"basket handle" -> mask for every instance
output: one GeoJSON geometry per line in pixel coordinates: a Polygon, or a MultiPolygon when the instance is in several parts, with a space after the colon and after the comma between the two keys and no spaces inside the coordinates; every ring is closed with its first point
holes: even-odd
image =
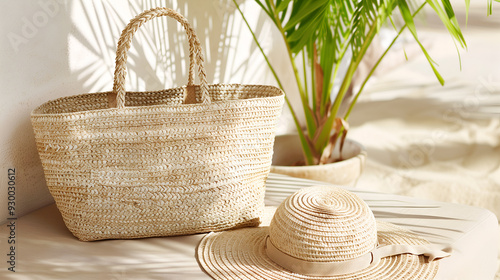
{"type": "Polygon", "coordinates": [[[167,16],[176,20],[181,23],[185,30],[189,41],[189,57],[190,61],[188,82],[187,86],[194,86],[195,71],[193,67],[197,66],[198,74],[200,81],[200,86],[202,103],[207,104],[211,102],[208,92],[207,80],[205,70],[203,64],[204,60],[201,48],[201,44],[194,30],[189,23],[186,18],[174,10],[162,7],[158,7],[143,12],[132,19],[122,32],[117,45],[115,64],[113,91],[108,94],[108,103],[110,108],[117,108],[121,109],[125,107],[125,85],[126,71],[127,53],[130,48],[133,36],[139,27],[146,22],[156,17],[167,16]]]}

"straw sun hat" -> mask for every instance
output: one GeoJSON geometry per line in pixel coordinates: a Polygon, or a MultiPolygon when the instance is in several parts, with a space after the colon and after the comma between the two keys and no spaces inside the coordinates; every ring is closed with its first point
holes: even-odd
{"type": "Polygon", "coordinates": [[[450,255],[450,249],[441,250],[432,245],[426,240],[403,228],[389,223],[376,221],[371,211],[365,202],[356,195],[345,190],[334,187],[319,186],[302,189],[286,199],[277,209],[269,227],[247,228],[209,234],[202,239],[197,250],[198,261],[207,274],[216,279],[401,279],[433,279],[438,269],[439,259],[450,255]]]}

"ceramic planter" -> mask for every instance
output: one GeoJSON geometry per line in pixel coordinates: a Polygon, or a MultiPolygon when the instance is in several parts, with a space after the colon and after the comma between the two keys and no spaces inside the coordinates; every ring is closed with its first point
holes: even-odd
{"type": "MultiPolygon", "coordinates": [[[[292,166],[303,158],[302,151],[298,135],[280,135],[275,138],[273,161],[272,160],[271,172],[296,177],[332,183],[337,185],[354,186],[362,172],[367,154],[365,148],[359,143],[350,139],[346,139],[342,153],[342,160],[337,162],[322,165],[306,166],[292,166]]],[[[338,144],[334,153],[335,158],[339,156],[338,144]]]]}

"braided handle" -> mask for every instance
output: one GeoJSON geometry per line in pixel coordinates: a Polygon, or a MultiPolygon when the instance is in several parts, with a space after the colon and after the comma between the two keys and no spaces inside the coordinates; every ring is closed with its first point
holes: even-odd
{"type": "Polygon", "coordinates": [[[139,27],[146,22],[156,17],[167,16],[176,20],[181,23],[185,30],[189,41],[189,57],[190,61],[188,82],[187,86],[193,86],[195,73],[194,67],[197,66],[201,92],[202,102],[207,104],[211,102],[208,92],[207,80],[205,70],[203,64],[204,60],[201,48],[201,44],[194,30],[186,19],[180,14],[170,8],[159,7],[144,12],[133,18],[122,32],[118,42],[116,55],[115,66],[113,90],[108,96],[109,106],[111,108],[115,107],[120,109],[125,107],[125,85],[126,71],[127,53],[130,48],[133,36],[139,27]]]}

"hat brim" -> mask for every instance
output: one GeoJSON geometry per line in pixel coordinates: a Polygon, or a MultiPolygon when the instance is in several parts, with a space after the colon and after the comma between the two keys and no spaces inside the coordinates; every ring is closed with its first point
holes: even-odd
{"type": "MultiPolygon", "coordinates": [[[[223,232],[211,233],[204,237],[197,248],[197,257],[200,264],[207,274],[216,279],[385,279],[389,280],[400,279],[433,279],[437,273],[439,261],[428,262],[426,257],[406,254],[383,258],[378,262],[359,272],[337,276],[325,277],[320,277],[301,275],[286,270],[273,262],[267,255],[265,249],[265,240],[268,233],[268,227],[260,227],[256,228],[245,228],[223,232]]],[[[378,241],[380,245],[393,244],[426,245],[428,241],[401,227],[389,223],[377,221],[378,241]]]]}

